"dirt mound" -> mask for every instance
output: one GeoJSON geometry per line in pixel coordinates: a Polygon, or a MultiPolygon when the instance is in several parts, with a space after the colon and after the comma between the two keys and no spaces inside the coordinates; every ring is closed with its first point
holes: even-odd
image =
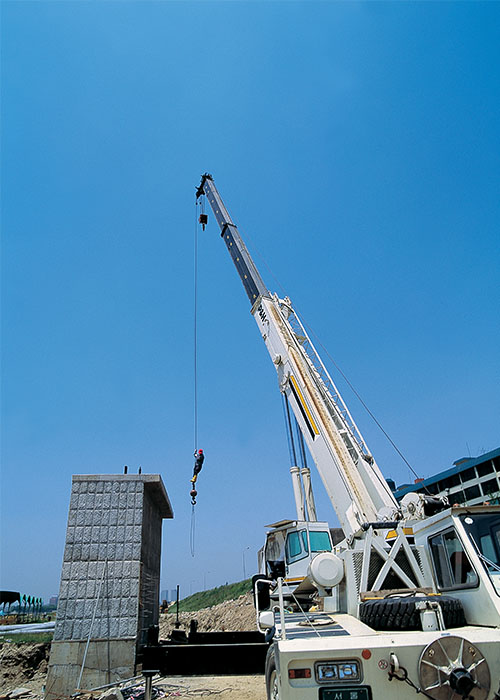
{"type": "Polygon", "coordinates": [[[0,690],[4,691],[13,689],[20,686],[39,692],[45,682],[50,649],[50,643],[17,644],[3,643],[0,648],[0,690]]]}
{"type": "MultiPolygon", "coordinates": [[[[256,620],[252,594],[248,593],[234,600],[228,601],[194,612],[181,612],[179,615],[180,629],[184,629],[188,633],[191,620],[196,619],[198,623],[198,632],[227,631],[256,631],[256,620]]],[[[175,626],[176,616],[173,612],[160,615],[160,639],[166,639],[175,626]]]]}

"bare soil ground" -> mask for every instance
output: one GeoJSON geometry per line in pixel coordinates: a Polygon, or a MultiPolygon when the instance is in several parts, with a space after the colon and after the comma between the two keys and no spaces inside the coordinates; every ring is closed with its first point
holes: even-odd
{"type": "MultiPolygon", "coordinates": [[[[208,676],[174,677],[154,679],[153,684],[168,698],[219,697],[223,700],[266,700],[264,675],[249,675],[247,676],[208,676]]],[[[21,699],[42,698],[46,677],[50,648],[50,644],[23,644],[19,645],[4,643],[0,648],[0,700],[14,690],[21,687],[31,691],[21,699]]],[[[255,615],[251,594],[247,594],[233,601],[229,601],[196,612],[180,613],[179,617],[180,627],[188,632],[191,619],[197,619],[199,631],[235,631],[256,630],[255,615]]],[[[175,625],[176,615],[169,613],[160,615],[160,639],[166,639],[175,625]]]]}
{"type": "Polygon", "coordinates": [[[186,678],[172,677],[154,682],[154,686],[162,688],[168,693],[165,697],[183,697],[187,698],[200,697],[217,697],[221,700],[266,700],[265,681],[263,675],[247,675],[245,676],[197,676],[186,678]]]}
{"type": "Polygon", "coordinates": [[[32,690],[34,694],[40,695],[45,681],[50,650],[50,643],[38,644],[31,643],[17,644],[3,643],[0,648],[0,695],[21,687],[32,690]]]}

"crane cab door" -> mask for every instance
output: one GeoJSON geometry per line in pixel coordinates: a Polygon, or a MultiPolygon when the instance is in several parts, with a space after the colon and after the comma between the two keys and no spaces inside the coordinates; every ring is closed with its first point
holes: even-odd
{"type": "Polygon", "coordinates": [[[267,533],[264,551],[263,572],[272,579],[284,578],[286,574],[285,555],[285,551],[286,531],[278,530],[280,531],[272,531],[267,533]]]}
{"type": "Polygon", "coordinates": [[[298,525],[295,529],[287,531],[285,546],[286,577],[286,581],[297,585],[307,574],[308,568],[310,563],[315,556],[321,552],[332,551],[333,547],[328,527],[325,523],[324,529],[317,529],[317,523],[307,525],[304,523],[298,525]]]}

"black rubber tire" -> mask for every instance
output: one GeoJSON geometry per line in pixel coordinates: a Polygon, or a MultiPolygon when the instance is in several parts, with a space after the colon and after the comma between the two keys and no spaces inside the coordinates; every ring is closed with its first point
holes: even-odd
{"type": "Polygon", "coordinates": [[[274,646],[272,645],[268,650],[265,665],[265,676],[267,700],[279,700],[278,688],[277,684],[276,675],[277,671],[276,666],[274,646]]]}
{"type": "Polygon", "coordinates": [[[417,602],[421,602],[426,600],[438,602],[441,607],[446,628],[460,627],[467,624],[465,618],[463,607],[459,600],[446,596],[411,596],[407,597],[397,597],[365,601],[360,604],[359,615],[361,621],[377,631],[405,630],[422,630],[419,610],[416,607],[417,602]]]}

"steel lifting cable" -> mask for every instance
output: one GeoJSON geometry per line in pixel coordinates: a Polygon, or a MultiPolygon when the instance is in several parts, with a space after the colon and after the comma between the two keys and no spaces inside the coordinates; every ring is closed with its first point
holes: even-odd
{"type": "MultiPolygon", "coordinates": [[[[194,348],[193,365],[194,377],[193,381],[194,385],[194,452],[196,452],[198,441],[198,395],[197,362],[197,308],[198,286],[198,222],[197,209],[198,203],[196,200],[195,207],[194,244],[194,285],[193,344],[194,348]]],[[[190,528],[190,548],[191,556],[195,557],[195,501],[192,497],[191,523],[190,528]]]]}
{"type": "Polygon", "coordinates": [[[197,208],[197,201],[195,204],[195,218],[194,241],[194,327],[193,331],[194,353],[194,451],[196,451],[198,442],[198,400],[197,377],[197,307],[198,285],[198,220],[196,206],[197,208]]]}
{"type": "Polygon", "coordinates": [[[195,507],[196,506],[192,505],[191,519],[190,534],[190,549],[191,555],[194,559],[195,553],[195,527],[196,523],[195,518],[195,507]]]}
{"type": "Polygon", "coordinates": [[[318,336],[308,324],[304,322],[304,325],[315,338],[318,343],[322,348],[327,356],[366,411],[394,449],[416,478],[420,478],[418,474],[387,432],[365,402],[359,393],[322,343],[318,336]]]}

